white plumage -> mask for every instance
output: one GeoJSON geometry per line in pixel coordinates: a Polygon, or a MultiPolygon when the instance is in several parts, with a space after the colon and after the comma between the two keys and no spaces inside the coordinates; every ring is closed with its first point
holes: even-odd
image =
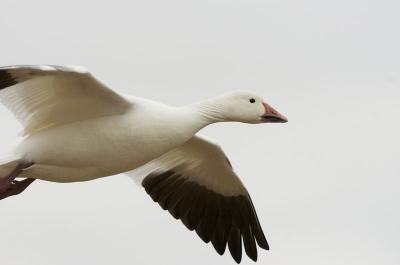
{"type": "Polygon", "coordinates": [[[203,137],[194,135],[202,128],[214,122],[227,121],[237,121],[250,123],[273,122],[287,122],[286,118],[252,93],[243,91],[235,92],[212,99],[180,107],[174,107],[141,98],[119,95],[99,81],[83,68],[52,66],[13,66],[0,68],[0,100],[16,117],[24,127],[23,138],[13,151],[0,162],[0,199],[20,193],[35,179],[62,182],[84,181],[125,172],[136,180],[165,209],[169,210],[173,216],[180,219],[190,230],[194,229],[205,242],[211,241],[218,252],[222,254],[227,244],[234,258],[239,263],[241,258],[241,240],[243,239],[246,252],[253,260],[257,259],[256,241],[262,248],[269,249],[262,231],[249,195],[220,147],[203,137]],[[28,182],[14,180],[16,176],[28,178],[28,182]]]}

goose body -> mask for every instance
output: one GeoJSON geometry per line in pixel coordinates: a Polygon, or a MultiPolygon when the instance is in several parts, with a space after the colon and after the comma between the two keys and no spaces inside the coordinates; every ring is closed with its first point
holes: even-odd
{"type": "Polygon", "coordinates": [[[51,127],[25,137],[18,145],[15,150],[15,155],[29,161],[35,161],[35,165],[24,171],[20,176],[27,176],[39,179],[57,182],[66,182],[83,181],[112,175],[132,170],[157,157],[177,146],[181,145],[192,137],[201,128],[202,123],[193,121],[194,116],[189,108],[180,108],[167,106],[156,102],[135,98],[130,98],[132,105],[124,115],[107,116],[51,127]]]}
{"type": "Polygon", "coordinates": [[[85,181],[123,173],[133,178],[163,209],[167,210],[190,230],[194,230],[205,243],[211,242],[218,253],[222,255],[227,247],[235,261],[239,263],[242,257],[242,242],[246,253],[252,260],[257,261],[257,245],[265,250],[269,248],[249,194],[221,148],[210,140],[198,135],[198,131],[212,123],[233,121],[249,123],[286,122],[286,118],[253,93],[244,91],[233,92],[211,99],[176,107],[132,96],[123,96],[110,89],[82,67],[43,66],[11,66],[0,68],[0,102],[6,106],[23,125],[22,137],[16,147],[0,161],[0,200],[21,193],[36,179],[58,182],[70,182],[85,181]]]}

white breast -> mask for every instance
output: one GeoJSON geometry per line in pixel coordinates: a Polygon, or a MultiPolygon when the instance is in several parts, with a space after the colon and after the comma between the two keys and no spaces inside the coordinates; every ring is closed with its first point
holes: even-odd
{"type": "Polygon", "coordinates": [[[137,104],[134,110],[123,115],[109,116],[62,125],[43,130],[24,139],[15,151],[18,156],[36,163],[22,175],[57,182],[68,182],[88,180],[116,174],[134,169],[159,156],[171,149],[184,143],[196,132],[197,128],[184,123],[178,110],[167,106],[160,105],[156,107],[147,101],[144,105],[137,104]]]}

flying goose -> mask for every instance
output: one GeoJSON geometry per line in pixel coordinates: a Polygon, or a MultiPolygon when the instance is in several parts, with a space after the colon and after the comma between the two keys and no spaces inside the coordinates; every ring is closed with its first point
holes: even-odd
{"type": "Polygon", "coordinates": [[[235,262],[240,263],[242,255],[242,239],[245,251],[252,260],[257,261],[257,246],[269,250],[268,245],[249,194],[236,174],[222,149],[211,141],[196,134],[200,129],[212,123],[234,121],[246,123],[275,123],[288,122],[286,118],[255,94],[247,91],[236,91],[211,99],[180,107],[174,107],[138,97],[120,95],[106,86],[82,67],[70,67],[41,65],[37,66],[12,66],[0,68],[0,100],[15,116],[23,126],[22,139],[16,147],[0,161],[0,199],[21,193],[36,179],[58,182],[69,182],[86,181],[121,173],[126,173],[142,186],[149,195],[174,217],[181,220],[188,229],[195,230],[201,239],[207,243],[211,241],[216,251],[222,256],[227,245],[235,262]]]}

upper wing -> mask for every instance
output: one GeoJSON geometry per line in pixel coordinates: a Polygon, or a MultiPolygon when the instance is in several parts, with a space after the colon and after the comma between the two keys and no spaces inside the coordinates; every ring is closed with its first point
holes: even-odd
{"type": "Polygon", "coordinates": [[[130,103],[96,79],[88,72],[84,69],[79,67],[46,66],[13,66],[0,68],[0,102],[4,104],[16,117],[21,122],[24,127],[24,134],[30,134],[44,128],[50,127],[55,125],[68,123],[97,117],[124,113],[129,108],[130,103]]]}
{"type": "Polygon", "coordinates": [[[220,147],[202,138],[195,136],[185,144],[171,151],[135,170],[128,173],[133,179],[141,184],[154,201],[159,203],[162,208],[169,211],[176,219],[180,219],[190,231],[195,229],[200,238],[207,243],[211,241],[217,252],[222,255],[225,250],[227,243],[233,259],[239,263],[242,255],[242,238],[247,255],[255,261],[257,256],[256,240],[260,247],[268,250],[269,246],[261,228],[256,212],[248,192],[234,172],[228,160],[220,147]]]}

